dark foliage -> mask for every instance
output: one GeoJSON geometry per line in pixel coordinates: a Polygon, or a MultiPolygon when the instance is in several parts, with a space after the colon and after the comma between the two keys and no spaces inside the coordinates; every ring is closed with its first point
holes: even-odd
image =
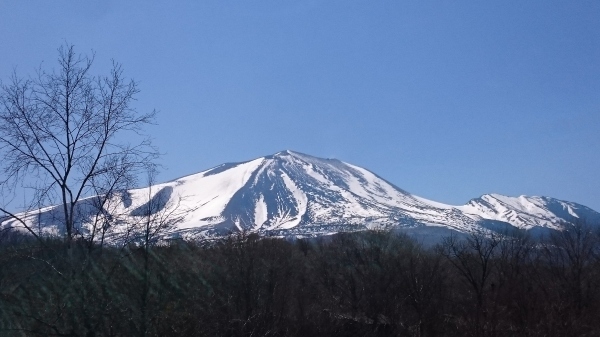
{"type": "Polygon", "coordinates": [[[42,242],[7,232],[0,234],[0,336],[391,336],[594,336],[600,334],[600,243],[597,231],[583,225],[577,225],[569,230],[541,240],[534,240],[521,233],[512,236],[488,237],[473,235],[464,240],[449,238],[436,248],[424,248],[407,236],[388,232],[362,232],[309,240],[261,239],[254,235],[236,235],[209,246],[177,241],[162,246],[89,249],[84,242],[76,243],[70,252],[63,241],[47,239],[42,242]]]}

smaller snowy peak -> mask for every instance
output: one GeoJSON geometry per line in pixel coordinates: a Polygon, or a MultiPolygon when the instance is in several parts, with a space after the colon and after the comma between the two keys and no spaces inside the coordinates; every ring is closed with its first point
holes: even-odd
{"type": "Polygon", "coordinates": [[[529,229],[537,226],[558,229],[560,229],[565,222],[588,221],[596,221],[598,218],[598,213],[583,205],[547,197],[533,196],[527,196],[511,197],[498,194],[487,194],[471,200],[466,205],[456,207],[465,213],[479,217],[483,219],[496,220],[510,223],[520,228],[529,229]]]}

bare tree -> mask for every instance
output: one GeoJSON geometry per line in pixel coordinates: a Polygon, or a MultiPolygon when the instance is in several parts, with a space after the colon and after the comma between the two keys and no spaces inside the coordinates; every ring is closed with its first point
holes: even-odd
{"type": "Polygon", "coordinates": [[[172,196],[173,189],[169,186],[155,189],[157,171],[155,166],[149,166],[147,173],[147,187],[140,192],[146,195],[144,203],[128,213],[129,216],[125,230],[131,233],[131,237],[121,242],[121,244],[133,243],[138,246],[142,254],[143,264],[140,268],[141,276],[138,331],[140,336],[146,336],[150,327],[152,319],[156,314],[157,310],[153,307],[152,294],[157,292],[155,282],[150,279],[152,254],[151,249],[158,244],[167,242],[165,235],[171,232],[182,222],[189,213],[196,209],[184,206],[184,196],[172,196]]]}
{"type": "Polygon", "coordinates": [[[549,238],[542,242],[541,259],[546,267],[546,278],[540,280],[540,286],[546,294],[555,294],[548,302],[551,312],[555,317],[555,322],[560,322],[557,327],[569,331],[582,331],[577,335],[585,335],[590,327],[594,315],[600,309],[598,305],[600,298],[600,271],[598,263],[598,254],[600,250],[600,238],[595,227],[584,221],[564,224],[564,230],[552,233],[549,238]],[[548,278],[553,282],[547,282],[548,278]]]}
{"type": "MultiPolygon", "coordinates": [[[[30,210],[45,205],[62,205],[54,213],[65,230],[65,240],[69,249],[74,237],[84,231],[88,232],[92,238],[97,234],[99,228],[81,228],[81,224],[92,215],[88,214],[94,203],[96,215],[103,212],[103,205],[121,191],[132,187],[139,172],[148,163],[153,161],[157,155],[149,140],[141,134],[142,128],[152,122],[155,112],[140,113],[131,106],[139,90],[135,81],[126,79],[121,65],[113,61],[112,68],[107,76],[96,76],[91,73],[94,56],[76,54],[73,45],[66,44],[58,48],[58,68],[50,71],[38,69],[34,77],[19,77],[15,72],[7,83],[0,84],[0,158],[0,192],[13,195],[25,180],[33,192],[27,206],[30,210]]],[[[37,235],[25,213],[15,214],[4,205],[0,205],[0,215],[17,222],[32,234],[37,235]]],[[[94,222],[107,226],[102,220],[94,222]]]]}
{"type": "Polygon", "coordinates": [[[439,248],[441,255],[445,257],[458,273],[464,282],[475,296],[476,304],[476,310],[474,316],[474,329],[473,334],[477,336],[482,336],[486,335],[485,319],[487,315],[487,305],[486,301],[488,293],[496,286],[491,281],[493,272],[496,266],[494,259],[497,253],[501,238],[495,235],[491,234],[487,236],[481,233],[473,233],[463,239],[453,236],[445,238],[439,248]]]}

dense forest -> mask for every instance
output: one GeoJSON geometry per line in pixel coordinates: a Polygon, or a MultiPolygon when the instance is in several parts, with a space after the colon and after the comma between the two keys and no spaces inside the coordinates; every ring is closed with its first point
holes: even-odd
{"type": "Polygon", "coordinates": [[[434,247],[425,247],[404,234],[380,231],[345,233],[314,239],[289,240],[274,238],[260,238],[254,234],[237,234],[209,244],[174,241],[167,244],[103,247],[75,242],[73,249],[66,249],[64,241],[50,239],[38,240],[7,232],[1,233],[0,256],[0,336],[7,336],[367,336],[588,336],[600,334],[600,237],[595,227],[573,224],[570,229],[536,240],[522,232],[508,236],[470,235],[465,240],[450,236],[434,247]]]}

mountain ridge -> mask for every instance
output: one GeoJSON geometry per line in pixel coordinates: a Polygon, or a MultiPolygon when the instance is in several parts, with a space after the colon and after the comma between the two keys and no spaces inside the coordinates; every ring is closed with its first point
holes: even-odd
{"type": "MultiPolygon", "coordinates": [[[[564,223],[580,220],[600,221],[600,213],[580,204],[547,197],[526,196],[510,197],[491,193],[469,200],[465,205],[455,206],[437,202],[409,193],[367,169],[335,159],[315,157],[295,151],[286,150],[246,161],[221,164],[205,170],[150,187],[126,191],[112,201],[113,210],[101,210],[103,214],[115,213],[122,215],[118,221],[113,220],[114,236],[124,231],[120,227],[144,215],[145,210],[152,208],[157,212],[175,206],[185,211],[177,225],[167,231],[166,236],[203,239],[238,231],[250,231],[265,235],[292,236],[326,235],[341,231],[351,231],[375,228],[400,228],[435,227],[446,228],[465,233],[487,231],[495,228],[528,230],[534,228],[561,229],[564,223]]],[[[61,233],[58,206],[50,206],[34,213],[21,215],[34,227],[43,228],[53,234],[61,233]]],[[[82,200],[81,218],[78,224],[81,233],[89,232],[90,217],[84,210],[92,207],[82,200]]],[[[2,222],[1,227],[19,227],[17,222],[9,219],[2,222]]]]}

